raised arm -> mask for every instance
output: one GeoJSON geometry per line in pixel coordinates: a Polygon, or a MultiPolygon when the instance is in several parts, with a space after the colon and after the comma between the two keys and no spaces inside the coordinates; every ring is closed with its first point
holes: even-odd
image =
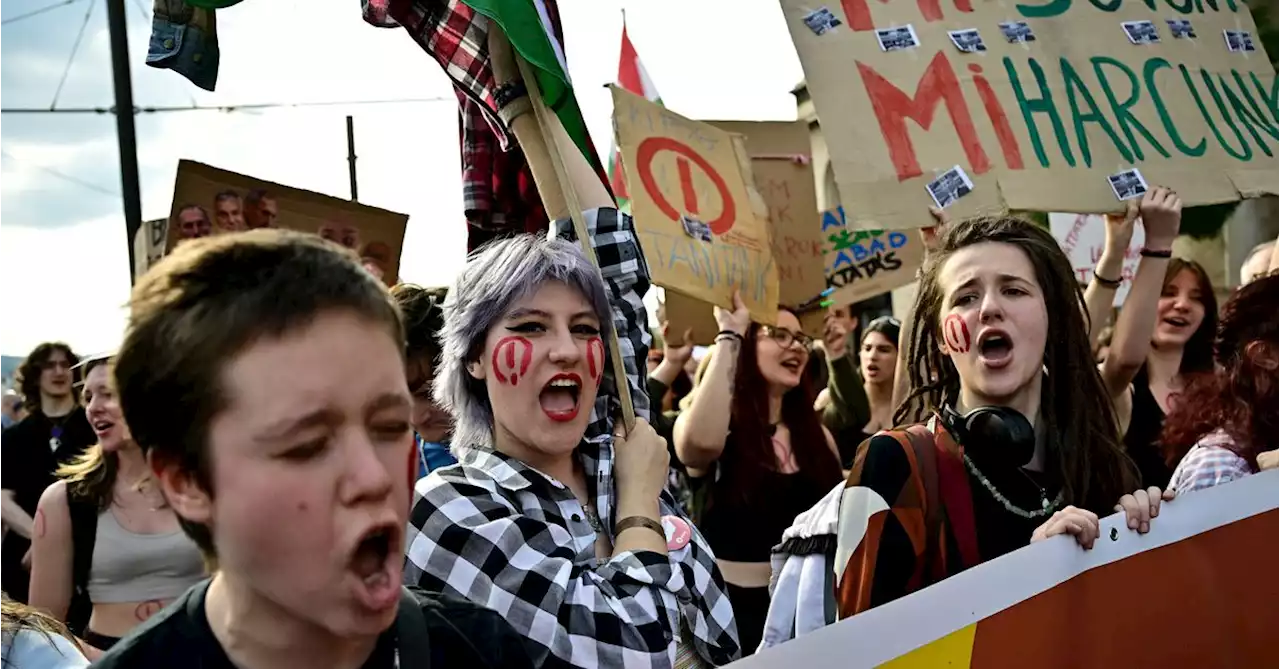
{"type": "Polygon", "coordinates": [[[841,432],[850,427],[862,428],[870,418],[869,400],[866,395],[863,383],[848,349],[851,336],[838,322],[829,322],[824,331],[824,343],[828,368],[828,382],[827,387],[829,402],[822,412],[822,423],[833,432],[841,432]]]}
{"type": "Polygon", "coordinates": [[[1105,239],[1103,252],[1096,265],[1084,294],[1089,327],[1089,342],[1095,346],[1099,334],[1104,327],[1109,313],[1114,303],[1115,292],[1122,282],[1123,265],[1126,252],[1132,237],[1134,223],[1138,213],[1137,201],[1131,199],[1123,215],[1105,215],[1105,239]]]}
{"type": "Polygon", "coordinates": [[[1158,186],[1143,196],[1139,208],[1146,237],[1143,252],[1132,286],[1117,319],[1110,350],[1100,369],[1103,380],[1114,401],[1126,394],[1133,379],[1144,363],[1150,348],[1150,341],[1155,328],[1159,297],[1162,291],[1173,242],[1177,235],[1181,216],[1181,200],[1174,191],[1158,186]]]}
{"type": "Polygon", "coordinates": [[[676,420],[674,437],[677,456],[693,477],[702,476],[721,456],[729,430],[734,382],[743,337],[750,326],[750,314],[736,291],[734,298],[735,309],[731,312],[716,306],[714,312],[716,321],[723,334],[717,336],[710,363],[697,387],[693,391],[689,407],[676,420]]]}

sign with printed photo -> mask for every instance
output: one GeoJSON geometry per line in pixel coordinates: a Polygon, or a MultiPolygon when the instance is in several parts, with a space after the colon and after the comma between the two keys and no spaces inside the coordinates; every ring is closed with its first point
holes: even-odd
{"type": "Polygon", "coordinates": [[[317,234],[359,254],[366,268],[391,286],[397,282],[400,256],[409,216],[358,203],[262,180],[188,160],[179,163],[167,236],[166,250],[187,239],[258,228],[280,228],[317,234]]]}
{"type": "Polygon", "coordinates": [[[691,120],[612,85],[616,138],[625,168],[637,235],[641,243],[654,285],[709,303],[732,309],[732,294],[737,289],[756,323],[775,324],[779,298],[779,283],[770,236],[767,207],[751,183],[751,171],[743,138],[702,122],[691,120]],[[694,220],[709,228],[712,240],[706,240],[694,220]]]}
{"type": "Polygon", "coordinates": [[[1084,2],[1080,0],[1035,0],[1022,3],[846,0],[827,6],[841,28],[818,34],[804,23],[814,6],[807,0],[779,0],[804,70],[806,82],[831,153],[836,182],[852,228],[897,230],[933,225],[927,185],[958,164],[973,182],[970,192],[950,205],[952,219],[1017,210],[1103,213],[1123,210],[1107,177],[1137,168],[1148,184],[1175,188],[1186,207],[1278,193],[1280,137],[1276,70],[1258,42],[1258,33],[1245,2],[1084,2]]]}
{"type": "Polygon", "coordinates": [[[848,226],[844,207],[839,207],[822,213],[821,230],[825,239],[824,254],[826,280],[833,293],[827,298],[837,305],[851,304],[906,285],[914,281],[924,258],[924,246],[917,229],[891,231],[856,229],[848,226]]]}

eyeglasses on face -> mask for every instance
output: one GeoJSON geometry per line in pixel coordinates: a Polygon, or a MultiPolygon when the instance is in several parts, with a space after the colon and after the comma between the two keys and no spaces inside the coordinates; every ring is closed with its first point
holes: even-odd
{"type": "Polygon", "coordinates": [[[761,331],[767,336],[772,339],[782,348],[789,348],[794,342],[798,342],[802,348],[808,350],[815,339],[803,333],[794,332],[786,328],[771,326],[762,326],[761,331]]]}

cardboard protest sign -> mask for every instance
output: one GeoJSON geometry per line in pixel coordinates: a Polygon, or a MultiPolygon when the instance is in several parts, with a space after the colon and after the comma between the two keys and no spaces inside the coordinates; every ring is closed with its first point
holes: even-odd
{"type": "Polygon", "coordinates": [[[817,297],[827,287],[823,270],[823,235],[815,223],[820,220],[811,157],[811,147],[808,124],[802,121],[785,122],[712,121],[712,125],[722,130],[744,136],[755,186],[768,208],[774,261],[778,271],[780,304],[795,307],[805,304],[817,297]]]}
{"type": "MultiPolygon", "coordinates": [[[[1123,513],[1101,519],[1100,536],[1091,550],[1082,550],[1071,536],[1062,536],[1029,545],[904,597],[769,648],[729,666],[738,669],[844,669],[851,666],[902,669],[945,667],[993,668],[1002,667],[1072,668],[1083,667],[1271,667],[1280,663],[1275,631],[1280,624],[1276,602],[1280,592],[1275,547],[1280,538],[1280,476],[1273,470],[1186,495],[1162,508],[1145,536],[1126,528],[1123,513]],[[1143,602],[1144,616],[1132,615],[1132,602],[1143,602]]],[[[856,498],[857,486],[844,491],[845,503],[875,504],[882,510],[874,515],[892,513],[883,498],[856,498]]]]}
{"type": "Polygon", "coordinates": [[[830,149],[837,183],[855,228],[903,229],[934,224],[926,208],[934,201],[925,186],[959,166],[967,177],[952,173],[945,198],[955,219],[1010,209],[1096,213],[1123,210],[1118,198],[1136,196],[1140,183],[1173,187],[1188,207],[1277,193],[1277,75],[1265,52],[1237,33],[1258,34],[1246,5],[1236,0],[1134,1],[1031,0],[1025,3],[839,0],[817,10],[810,0],[780,0],[830,149]],[[1111,184],[1108,177],[1136,167],[1140,174],[1123,175],[1111,184]]]}
{"type": "Polygon", "coordinates": [[[134,242],[134,278],[135,282],[163,257],[166,250],[168,231],[168,219],[161,218],[144,222],[135,235],[134,242]]]}
{"type": "Polygon", "coordinates": [[[835,291],[827,298],[837,305],[851,304],[912,283],[924,257],[924,245],[916,230],[860,230],[848,225],[844,206],[821,213],[821,231],[825,239],[824,254],[827,285],[835,291]]]}
{"type": "MultiPolygon", "coordinates": [[[[1079,283],[1087,285],[1091,280],[1094,269],[1103,252],[1105,245],[1106,224],[1103,216],[1082,214],[1050,213],[1049,218],[1051,231],[1070,260],[1079,283]]],[[[1129,291],[1140,260],[1140,252],[1145,242],[1145,229],[1139,224],[1134,226],[1133,234],[1129,245],[1125,252],[1121,278],[1122,284],[1115,292],[1114,305],[1118,307],[1122,304],[1129,291]]]]}
{"type": "MultiPolygon", "coordinates": [[[[693,342],[698,345],[709,346],[713,344],[719,328],[714,318],[713,306],[703,301],[688,297],[674,291],[666,291],[663,303],[663,316],[670,325],[671,336],[678,341],[686,330],[690,330],[693,342]]],[[[815,338],[821,338],[823,331],[823,309],[815,307],[796,314],[801,326],[801,331],[815,338]]]]}
{"type": "Polygon", "coordinates": [[[167,250],[186,238],[263,227],[273,227],[318,234],[357,252],[370,270],[390,285],[397,283],[400,257],[408,216],[354,202],[261,180],[183,159],[179,164],[167,234],[167,250]],[[205,216],[202,222],[193,208],[199,206],[205,216]]]}
{"type": "Polygon", "coordinates": [[[614,126],[627,177],[636,230],[648,264],[652,282],[668,290],[731,309],[734,289],[738,290],[756,322],[775,323],[779,288],[763,201],[750,196],[749,165],[739,138],[702,122],[690,120],[613,85],[614,126]]]}

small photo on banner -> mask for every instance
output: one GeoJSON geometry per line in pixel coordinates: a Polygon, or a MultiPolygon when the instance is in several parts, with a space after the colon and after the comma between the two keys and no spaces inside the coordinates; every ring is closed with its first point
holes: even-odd
{"type": "Polygon", "coordinates": [[[172,208],[166,235],[166,251],[188,239],[261,228],[279,228],[316,234],[357,253],[368,270],[389,285],[397,284],[400,256],[409,216],[314,192],[282,185],[188,160],[181,160],[178,167],[172,208]]]}

